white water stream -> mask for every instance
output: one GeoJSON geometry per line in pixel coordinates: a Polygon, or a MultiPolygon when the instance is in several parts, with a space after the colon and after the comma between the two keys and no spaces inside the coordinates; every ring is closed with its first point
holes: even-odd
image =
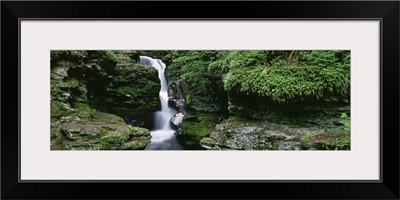
{"type": "Polygon", "coordinates": [[[157,69],[161,85],[159,95],[161,103],[161,111],[155,112],[154,117],[154,129],[150,131],[152,138],[150,144],[144,149],[149,150],[178,150],[182,148],[177,141],[175,135],[174,136],[175,131],[171,127],[170,120],[175,113],[177,113],[175,109],[169,107],[168,102],[168,85],[164,74],[166,66],[162,61],[158,59],[154,59],[146,56],[140,56],[139,63],[143,65],[151,66],[157,69]]]}

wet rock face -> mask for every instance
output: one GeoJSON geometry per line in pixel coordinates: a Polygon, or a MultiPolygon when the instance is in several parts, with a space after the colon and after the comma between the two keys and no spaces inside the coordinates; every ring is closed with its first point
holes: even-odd
{"type": "Polygon", "coordinates": [[[114,74],[110,77],[110,81],[106,83],[102,89],[93,98],[96,104],[100,107],[105,107],[111,112],[119,115],[128,114],[133,111],[155,111],[161,107],[158,93],[160,86],[160,82],[158,78],[158,73],[155,68],[134,64],[127,64],[125,65],[119,65],[114,68],[114,74]]]}
{"type": "Polygon", "coordinates": [[[341,113],[350,113],[350,108],[347,102],[326,103],[322,102],[314,104],[277,104],[266,99],[258,98],[249,95],[246,97],[240,96],[230,97],[228,110],[232,117],[217,125],[209,137],[204,138],[200,141],[201,147],[211,150],[296,150],[300,149],[304,150],[315,149],[348,149],[349,137],[344,128],[344,124],[341,123],[341,113]]]}
{"type": "Polygon", "coordinates": [[[303,126],[315,126],[322,129],[329,128],[336,128],[341,125],[340,120],[340,115],[343,113],[350,113],[350,107],[349,103],[344,101],[335,103],[329,102],[302,103],[278,104],[267,99],[253,96],[230,96],[228,110],[231,115],[241,117],[267,121],[279,124],[297,124],[303,126]]]}
{"type": "Polygon", "coordinates": [[[180,127],[183,121],[183,119],[185,115],[184,113],[180,112],[179,112],[175,114],[174,115],[171,119],[172,120],[170,120],[172,124],[173,124],[177,127],[180,127]]]}
{"type": "Polygon", "coordinates": [[[201,146],[209,150],[297,150],[301,149],[300,141],[304,136],[311,135],[315,135],[325,131],[317,128],[319,127],[305,127],[290,125],[277,124],[260,120],[251,120],[244,118],[231,116],[231,117],[215,127],[214,131],[207,137],[203,138],[200,142],[201,146]]]}
{"type": "Polygon", "coordinates": [[[176,81],[174,81],[169,84],[168,92],[169,98],[169,105],[175,108],[179,111],[184,111],[185,109],[185,98],[183,94],[182,87],[180,83],[176,81]]]}
{"type": "Polygon", "coordinates": [[[174,81],[169,84],[168,90],[169,102],[168,100],[169,105],[177,109],[177,113],[170,119],[170,122],[179,130],[183,121],[183,119],[187,114],[186,110],[185,98],[183,94],[182,87],[180,83],[176,81],[174,81]]]}

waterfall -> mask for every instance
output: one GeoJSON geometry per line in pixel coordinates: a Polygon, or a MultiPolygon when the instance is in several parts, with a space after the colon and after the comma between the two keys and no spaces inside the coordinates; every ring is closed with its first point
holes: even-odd
{"type": "Polygon", "coordinates": [[[145,56],[140,56],[138,63],[144,65],[150,66],[155,68],[158,70],[158,74],[160,81],[161,87],[159,92],[159,96],[161,104],[161,111],[155,112],[154,115],[154,129],[150,131],[152,137],[151,142],[146,148],[146,150],[157,150],[161,149],[164,150],[183,149],[176,140],[174,132],[176,131],[171,128],[170,120],[176,112],[176,110],[168,106],[168,101],[169,99],[168,94],[168,84],[164,74],[166,66],[161,60],[145,56]]]}

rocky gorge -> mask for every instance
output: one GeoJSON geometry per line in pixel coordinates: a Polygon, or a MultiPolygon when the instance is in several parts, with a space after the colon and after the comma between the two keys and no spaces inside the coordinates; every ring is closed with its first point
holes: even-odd
{"type": "Polygon", "coordinates": [[[308,150],[338,148],[349,148],[349,144],[344,146],[337,147],[329,146],[330,143],[339,143],[345,141],[339,140],[335,141],[335,138],[345,139],[349,139],[349,135],[345,134],[348,130],[344,121],[350,122],[345,113],[350,113],[350,108],[347,102],[320,102],[316,102],[312,105],[296,104],[292,104],[280,105],[264,99],[255,97],[241,97],[235,96],[235,98],[230,97],[229,106],[230,117],[226,120],[216,126],[214,130],[210,133],[210,137],[203,138],[200,142],[201,146],[207,149],[258,150],[263,150],[267,149],[274,150],[308,150]],[[312,138],[313,142],[309,142],[312,138]]]}
{"type": "Polygon", "coordinates": [[[143,149],[150,141],[150,134],[147,128],[151,128],[153,124],[152,113],[160,107],[158,92],[160,85],[156,69],[146,66],[136,64],[137,52],[129,51],[51,51],[51,150],[101,150],[124,149],[143,149]]]}
{"type": "Polygon", "coordinates": [[[238,51],[114,51],[51,51],[51,150],[58,150],[248,150],[350,150],[350,100],[348,91],[347,60],[343,60],[347,52],[300,52],[292,51],[275,53],[272,60],[268,57],[272,53],[267,51],[244,51],[243,55],[238,51]],[[148,62],[166,62],[161,75],[159,69],[148,62]],[[253,69],[240,68],[246,66],[252,66],[259,61],[263,64],[253,69]],[[158,58],[162,60],[146,57],[146,62],[139,60],[142,55],[158,58]],[[324,63],[314,69],[313,60],[324,63]],[[253,78],[244,78],[238,76],[251,76],[255,73],[253,78]],[[321,56],[328,61],[319,61],[321,56]],[[164,91],[167,99],[163,103],[164,91]],[[163,141],[162,148],[157,146],[163,141]],[[232,79],[233,74],[238,77],[232,79]],[[273,66],[270,71],[268,66],[273,66]],[[165,76],[166,80],[160,80],[165,76]],[[304,74],[299,73],[305,70],[304,74]]]}

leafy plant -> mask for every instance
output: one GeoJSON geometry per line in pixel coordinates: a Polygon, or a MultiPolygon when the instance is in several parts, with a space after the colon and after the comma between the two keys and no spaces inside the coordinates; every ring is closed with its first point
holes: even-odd
{"type": "Polygon", "coordinates": [[[299,56],[300,62],[288,62],[288,58],[281,57],[286,53],[279,53],[282,54],[273,58],[269,63],[265,60],[268,54],[266,51],[236,51],[227,56],[225,60],[229,70],[223,77],[224,86],[225,90],[229,92],[249,94],[256,94],[260,96],[268,96],[273,100],[282,103],[297,101],[326,98],[332,96],[340,96],[345,98],[349,95],[350,79],[349,57],[344,56],[343,61],[338,59],[335,55],[340,53],[336,51],[317,51],[301,52],[299,56]]]}
{"type": "Polygon", "coordinates": [[[186,105],[190,105],[191,101],[191,96],[190,95],[186,95],[185,97],[186,101],[186,105]]]}
{"type": "Polygon", "coordinates": [[[341,121],[340,121],[345,127],[349,128],[350,126],[350,118],[346,113],[342,113],[341,116],[341,121]]]}
{"type": "Polygon", "coordinates": [[[300,140],[300,144],[303,149],[316,148],[316,149],[327,150],[350,150],[350,134],[348,133],[321,133],[323,134],[312,135],[308,135],[304,137],[300,140]]]}
{"type": "Polygon", "coordinates": [[[350,134],[344,134],[343,137],[330,138],[328,139],[321,140],[322,147],[329,150],[350,150],[350,134]]]}
{"type": "Polygon", "coordinates": [[[350,51],[340,50],[293,50],[289,51],[265,50],[236,50],[232,51],[175,51],[163,52],[163,58],[171,60],[171,64],[167,68],[168,73],[177,78],[182,84],[186,93],[192,97],[191,101],[193,108],[201,102],[209,105],[222,100],[217,98],[220,94],[225,92],[233,94],[255,95],[263,97],[268,97],[274,101],[281,103],[285,103],[314,100],[329,98],[339,98],[344,99],[349,98],[350,92],[350,51]],[[222,90],[217,89],[219,85],[223,86],[222,90]]]}
{"type": "Polygon", "coordinates": [[[114,62],[118,63],[119,61],[120,60],[114,52],[110,50],[106,50],[105,53],[105,54],[111,58],[114,62]]]}

